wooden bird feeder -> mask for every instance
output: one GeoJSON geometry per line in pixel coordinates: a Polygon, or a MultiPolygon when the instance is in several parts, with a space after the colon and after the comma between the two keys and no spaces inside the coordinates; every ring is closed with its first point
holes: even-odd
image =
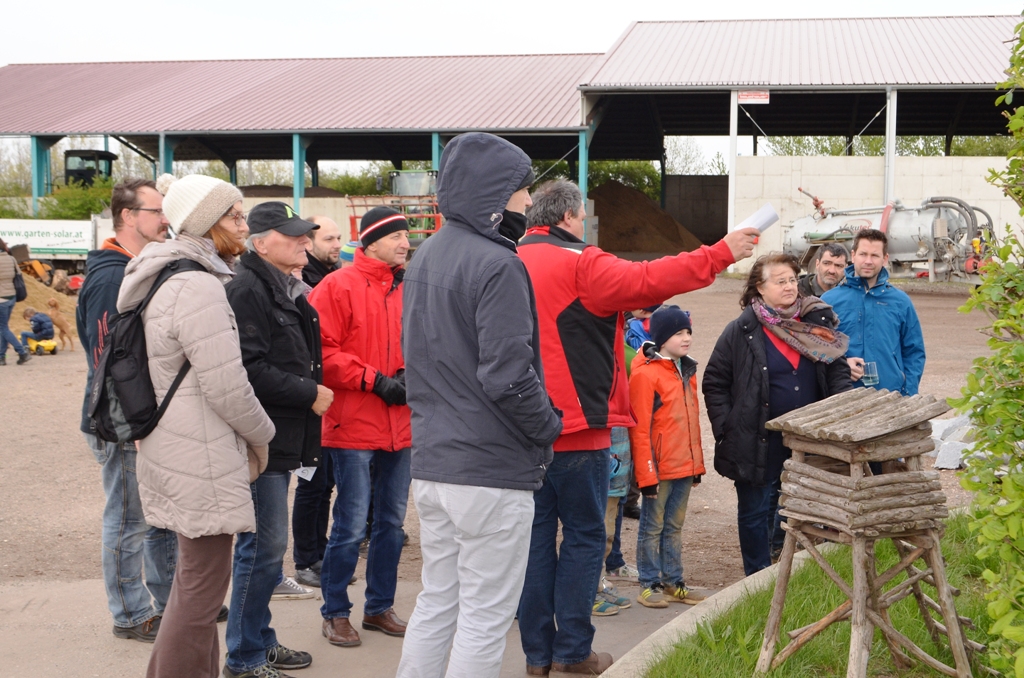
{"type": "Polygon", "coordinates": [[[922,470],[921,455],[934,449],[929,420],[950,410],[945,401],[922,395],[907,397],[884,390],[858,388],[797,409],[767,423],[768,430],[782,431],[784,444],[792,450],[792,458],[784,463],[780,500],[786,537],[756,673],[761,675],[778,666],[831,624],[849,620],[852,626],[847,678],[865,678],[874,629],[881,630],[898,669],[910,668],[912,657],[946,675],[964,678],[971,676],[969,654],[985,648],[965,638],[962,626],[974,627],[969,619],[957,615],[953,598],[960,593],[948,584],[939,541],[948,512],[937,471],[922,470]],[[776,655],[781,619],[797,544],[802,546],[848,599],[818,622],[789,632],[790,642],[776,655]],[[929,633],[937,645],[944,636],[954,655],[955,668],[935,659],[892,626],[887,608],[913,594],[929,633]],[[848,584],[828,563],[814,545],[823,539],[852,546],[853,582],[848,584]],[[892,539],[902,560],[884,572],[878,572],[873,547],[878,539],[892,539]],[[883,588],[902,573],[907,578],[887,590],[883,588]],[[880,461],[883,473],[875,475],[868,464],[880,461]],[[934,599],[925,593],[922,583],[935,588],[934,599]]]}

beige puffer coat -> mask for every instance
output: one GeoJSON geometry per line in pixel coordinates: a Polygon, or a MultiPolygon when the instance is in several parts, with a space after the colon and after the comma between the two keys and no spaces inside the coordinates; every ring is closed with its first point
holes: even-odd
{"type": "MultiPolygon", "coordinates": [[[[251,494],[247,446],[265,446],[272,440],[276,429],[254,395],[241,360],[237,327],[221,281],[213,274],[192,271],[175,275],[162,285],[143,314],[150,373],[158,400],[162,399],[187,356],[192,365],[156,429],[138,443],[137,476],[145,518],[149,525],[172,530],[188,538],[256,530],[255,517],[251,494]]],[[[128,264],[118,298],[119,312],[136,307],[150,290],[157,275],[169,261],[186,258],[199,262],[212,272],[218,268],[211,259],[211,251],[193,238],[149,244],[128,264]]]]}
{"type": "Polygon", "coordinates": [[[0,250],[0,298],[11,297],[15,297],[16,291],[14,285],[14,278],[18,268],[14,257],[0,250]]]}

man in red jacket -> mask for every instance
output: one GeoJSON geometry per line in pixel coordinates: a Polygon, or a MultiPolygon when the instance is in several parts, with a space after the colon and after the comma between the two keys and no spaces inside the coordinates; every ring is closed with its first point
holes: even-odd
{"type": "Polygon", "coordinates": [[[372,486],[375,513],[367,559],[365,604],[362,628],[404,637],[406,624],[393,609],[410,481],[410,412],[406,404],[401,337],[402,297],[401,282],[408,248],[408,221],[392,208],[376,207],[361,218],[360,248],[355,251],[354,265],[328,274],[308,298],[321,316],[324,384],[334,391],[334,401],[323,418],[322,443],[330,459],[338,492],[333,511],[334,522],[321,569],[323,635],[334,645],[346,647],[360,645],[360,637],[348,620],[352,606],[346,591],[358,559],[359,546],[365,535],[372,486]]]}
{"type": "Polygon", "coordinates": [[[519,609],[519,627],[529,675],[546,675],[549,671],[600,674],[612,663],[611,655],[591,651],[594,632],[590,617],[601,574],[605,542],[604,521],[609,479],[610,430],[614,426],[634,426],[626,377],[621,312],[661,303],[672,296],[711,285],[717,274],[736,261],[751,255],[757,229],[735,230],[713,246],[648,262],[629,262],[582,242],[585,209],[580,191],[571,181],[559,180],[543,184],[532,196],[533,204],[526,214],[530,228],[519,244],[519,254],[527,268],[536,292],[540,330],[540,345],[548,392],[556,407],[564,411],[562,435],[554,443],[554,456],[541,489],[534,493],[535,511],[526,581],[519,609]],[[560,552],[556,551],[556,535],[561,521],[563,540],[560,552]]]}

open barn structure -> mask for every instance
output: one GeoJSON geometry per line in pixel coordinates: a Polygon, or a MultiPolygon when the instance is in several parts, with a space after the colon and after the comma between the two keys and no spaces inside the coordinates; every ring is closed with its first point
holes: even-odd
{"type": "Polygon", "coordinates": [[[174,160],[222,160],[232,172],[240,159],[291,159],[294,163],[294,200],[303,198],[307,164],[316,186],[320,160],[389,160],[399,169],[404,161],[431,161],[436,168],[446,140],[465,131],[487,131],[510,139],[537,160],[566,159],[586,195],[589,162],[594,159],[639,159],[664,163],[665,135],[730,135],[728,225],[735,224],[736,138],[744,134],[756,138],[765,135],[885,135],[885,200],[893,199],[896,135],[945,136],[947,155],[954,135],[1004,135],[1007,121],[994,103],[997,83],[1004,79],[1018,16],[949,16],[945,17],[636,22],[604,54],[577,54],[268,60],[15,64],[0,68],[0,136],[31,136],[33,209],[50,188],[48,153],[55,142],[68,135],[113,137],[153,162],[153,173],[173,171],[174,160]]]}

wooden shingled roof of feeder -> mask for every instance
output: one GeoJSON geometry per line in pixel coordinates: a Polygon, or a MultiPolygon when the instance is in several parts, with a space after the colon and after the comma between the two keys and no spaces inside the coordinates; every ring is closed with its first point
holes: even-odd
{"type": "Polygon", "coordinates": [[[798,409],[767,422],[766,428],[796,435],[807,439],[845,443],[857,443],[883,437],[921,425],[951,409],[944,399],[938,399],[931,395],[906,396],[883,389],[856,388],[798,409]]]}

